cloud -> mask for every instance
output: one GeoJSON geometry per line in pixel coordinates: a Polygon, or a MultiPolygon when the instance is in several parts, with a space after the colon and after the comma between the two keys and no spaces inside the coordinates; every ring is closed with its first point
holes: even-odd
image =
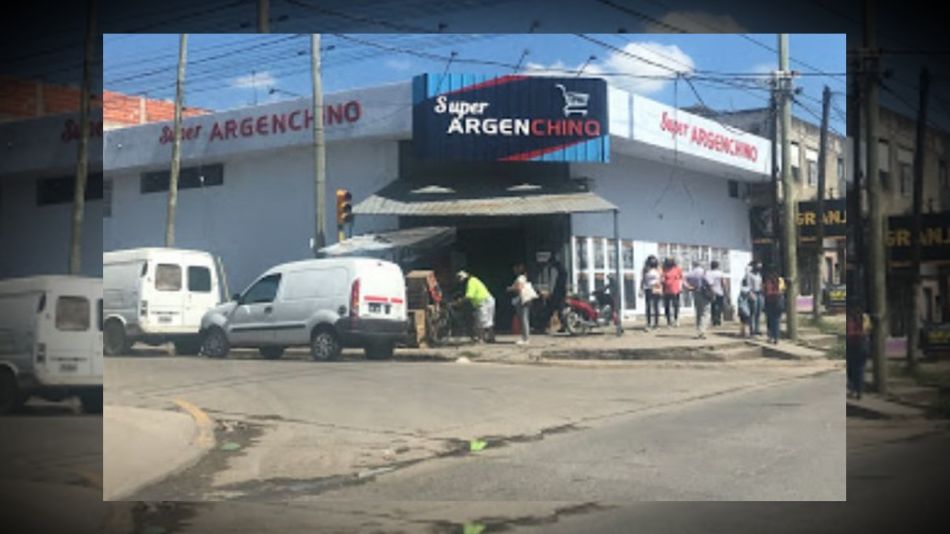
{"type": "Polygon", "coordinates": [[[729,15],[718,15],[702,11],[671,11],[659,19],[660,24],[652,23],[646,25],[646,33],[668,33],[672,31],[671,27],[690,33],[745,33],[749,31],[729,15]]]}
{"type": "MultiPolygon", "coordinates": [[[[695,71],[695,62],[676,45],[667,45],[651,42],[631,42],[622,47],[622,51],[610,51],[603,60],[590,62],[582,72],[582,76],[604,77],[614,86],[640,94],[649,94],[659,92],[671,81],[667,78],[677,72],[687,74],[695,71]],[[615,75],[619,73],[626,74],[622,76],[615,75]]],[[[530,62],[525,67],[524,72],[535,75],[560,76],[570,76],[581,68],[584,64],[568,65],[560,60],[552,64],[546,65],[530,62]]]]}
{"type": "Polygon", "coordinates": [[[237,77],[231,80],[230,85],[232,88],[245,89],[252,89],[256,88],[260,89],[272,87],[276,85],[277,81],[267,70],[259,73],[255,73],[237,77]]]}
{"type": "Polygon", "coordinates": [[[386,66],[392,69],[400,71],[405,71],[410,69],[413,63],[408,59],[394,59],[388,59],[385,63],[386,66]]]}

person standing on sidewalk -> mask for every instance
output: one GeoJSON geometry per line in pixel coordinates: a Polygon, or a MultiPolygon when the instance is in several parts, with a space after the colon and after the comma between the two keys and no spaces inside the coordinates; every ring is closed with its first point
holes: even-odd
{"type": "Polygon", "coordinates": [[[741,283],[737,304],[737,309],[741,325],[740,330],[740,338],[746,338],[751,336],[749,327],[751,315],[750,310],[751,308],[750,295],[748,287],[747,280],[743,279],[741,283]]]}
{"type": "Polygon", "coordinates": [[[711,305],[711,312],[712,326],[722,326],[722,318],[725,301],[725,283],[726,275],[720,268],[720,263],[717,261],[712,261],[710,265],[710,270],[706,273],[706,277],[712,289],[713,295],[711,305]]]}
{"type": "Polygon", "coordinates": [[[645,297],[646,307],[646,331],[658,328],[659,312],[659,302],[662,297],[662,281],[658,259],[652,255],[647,258],[642,271],[641,294],[645,297]]]}
{"type": "Polygon", "coordinates": [[[668,328],[669,326],[679,326],[679,318],[680,296],[682,288],[683,274],[681,269],[673,258],[666,258],[664,262],[662,277],[664,309],[668,328]],[[671,308],[672,310],[672,321],[671,318],[671,308]]]}
{"type": "Polygon", "coordinates": [[[761,335],[760,324],[760,320],[763,309],[764,300],[762,294],[762,284],[761,263],[750,262],[744,279],[748,285],[750,298],[750,335],[755,336],[761,335]]]}
{"type": "Polygon", "coordinates": [[[765,306],[767,321],[767,325],[768,343],[777,344],[780,336],[780,324],[783,307],[783,282],[774,267],[770,267],[763,282],[763,291],[765,302],[765,306]]]}
{"type": "Polygon", "coordinates": [[[692,294],[696,319],[697,339],[705,339],[708,326],[709,314],[709,305],[711,301],[711,289],[706,277],[706,272],[699,261],[695,261],[693,268],[687,276],[685,280],[685,285],[688,291],[692,294]]]}
{"type": "Polygon", "coordinates": [[[861,398],[863,390],[865,367],[870,350],[869,336],[870,330],[870,322],[867,315],[862,312],[859,307],[851,307],[848,311],[846,331],[847,335],[846,350],[847,384],[848,397],[861,398]]]}
{"type": "Polygon", "coordinates": [[[515,305],[517,316],[520,322],[521,339],[515,343],[522,345],[529,343],[530,335],[530,312],[531,302],[538,297],[531,284],[527,279],[525,265],[522,263],[514,265],[513,270],[516,277],[514,282],[507,290],[515,294],[511,302],[515,305]]]}

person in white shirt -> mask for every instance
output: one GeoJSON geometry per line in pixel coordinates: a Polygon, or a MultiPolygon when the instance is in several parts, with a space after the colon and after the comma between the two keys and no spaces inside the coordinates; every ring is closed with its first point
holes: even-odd
{"type": "Polygon", "coordinates": [[[645,298],[646,306],[646,330],[658,328],[659,312],[659,303],[663,296],[662,285],[662,278],[659,269],[659,263],[657,258],[651,255],[647,259],[643,267],[641,289],[641,295],[645,298]]]}
{"type": "Polygon", "coordinates": [[[721,326],[722,322],[722,317],[725,300],[726,288],[726,275],[720,268],[719,261],[712,261],[710,265],[710,269],[706,274],[706,278],[712,289],[713,295],[713,299],[711,303],[711,320],[712,326],[721,326]]]}
{"type": "Polygon", "coordinates": [[[515,305],[517,316],[520,322],[521,338],[516,344],[522,345],[529,343],[530,327],[530,303],[538,297],[531,283],[527,280],[525,264],[519,263],[512,268],[516,277],[514,282],[507,290],[515,294],[511,302],[515,305]]]}

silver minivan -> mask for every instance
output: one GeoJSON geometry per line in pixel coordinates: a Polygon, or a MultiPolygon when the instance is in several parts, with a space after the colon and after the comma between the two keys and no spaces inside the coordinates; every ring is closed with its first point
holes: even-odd
{"type": "Polygon", "coordinates": [[[395,344],[406,342],[407,336],[406,290],[404,276],[399,266],[389,261],[365,258],[342,258],[306,260],[279,265],[263,273],[243,292],[234,296],[232,301],[214,308],[205,314],[201,322],[202,353],[213,358],[226,357],[232,347],[258,348],[264,358],[275,359],[281,357],[285,349],[292,346],[309,346],[313,359],[329,360],[338,358],[343,347],[364,348],[368,358],[386,358],[392,355],[395,344]]]}

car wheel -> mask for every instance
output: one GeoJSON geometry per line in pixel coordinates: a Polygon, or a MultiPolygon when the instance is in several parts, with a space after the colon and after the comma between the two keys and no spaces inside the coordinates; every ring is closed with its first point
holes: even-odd
{"type": "Polygon", "coordinates": [[[20,391],[15,377],[12,372],[7,369],[0,369],[0,415],[18,412],[25,399],[20,391]]]}
{"type": "Polygon", "coordinates": [[[197,355],[201,352],[202,346],[201,338],[190,339],[180,340],[174,342],[175,351],[177,355],[182,355],[193,356],[197,355]]]}
{"type": "Polygon", "coordinates": [[[103,410],[103,392],[99,390],[81,393],[79,396],[83,412],[89,414],[101,414],[103,410]]]}
{"type": "Polygon", "coordinates": [[[342,348],[336,334],[331,330],[326,328],[313,331],[311,338],[311,354],[313,359],[320,361],[335,360],[339,358],[342,348]]]}
{"type": "Polygon", "coordinates": [[[284,347],[276,346],[266,346],[264,347],[260,347],[259,351],[262,357],[272,360],[281,358],[284,352],[284,347]]]}
{"type": "Polygon", "coordinates": [[[377,342],[369,345],[365,348],[365,352],[367,359],[377,360],[386,359],[390,359],[393,357],[394,349],[394,344],[391,342],[377,342]]]}
{"type": "Polygon", "coordinates": [[[105,355],[109,356],[120,355],[128,352],[130,346],[125,329],[121,322],[117,320],[110,320],[105,324],[104,333],[104,343],[103,350],[105,355]]]}
{"type": "Polygon", "coordinates": [[[201,353],[210,358],[224,358],[228,355],[230,348],[226,334],[220,327],[212,327],[204,335],[201,346],[201,353]]]}

